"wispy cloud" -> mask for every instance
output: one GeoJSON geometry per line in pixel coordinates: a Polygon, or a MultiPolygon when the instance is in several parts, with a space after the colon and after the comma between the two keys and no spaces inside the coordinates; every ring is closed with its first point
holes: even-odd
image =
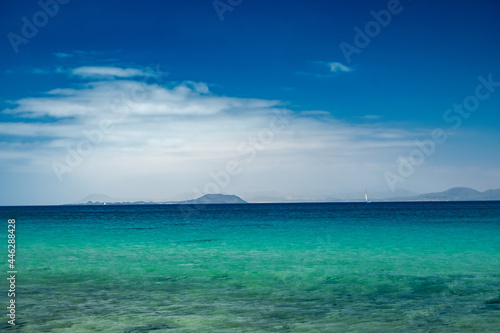
{"type": "Polygon", "coordinates": [[[139,69],[133,68],[106,67],[102,66],[85,66],[83,67],[79,67],[72,70],[72,75],[80,76],[86,78],[97,78],[108,77],[129,78],[148,75],[145,71],[139,69]]]}
{"type": "Polygon", "coordinates": [[[73,50],[72,51],[66,52],[57,52],[53,53],[54,56],[60,59],[71,58],[86,58],[95,56],[102,53],[102,52],[93,51],[73,50]]]}
{"type": "Polygon", "coordinates": [[[313,61],[313,64],[317,67],[312,71],[300,71],[296,72],[297,75],[301,75],[312,76],[319,78],[330,78],[336,75],[340,72],[350,72],[354,71],[354,69],[343,64],[339,62],[313,61]]]}
{"type": "Polygon", "coordinates": [[[352,68],[342,64],[343,63],[337,62],[330,62],[332,63],[328,63],[328,65],[330,69],[331,72],[349,72],[353,70],[352,68]]]}

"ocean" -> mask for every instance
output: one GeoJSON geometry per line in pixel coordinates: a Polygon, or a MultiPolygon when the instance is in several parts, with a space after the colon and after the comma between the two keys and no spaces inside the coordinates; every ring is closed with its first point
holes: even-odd
{"type": "Polygon", "coordinates": [[[22,332],[357,332],[498,332],[500,327],[500,202],[439,202],[383,203],[368,203],[188,205],[129,205],[0,207],[4,230],[0,235],[4,250],[2,299],[3,317],[0,329],[22,332]],[[8,324],[8,305],[8,219],[15,219],[15,286],[15,326],[8,324]]]}

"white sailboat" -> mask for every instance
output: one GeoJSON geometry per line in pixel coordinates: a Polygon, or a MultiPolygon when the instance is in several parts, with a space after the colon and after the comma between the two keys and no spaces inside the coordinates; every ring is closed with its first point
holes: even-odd
{"type": "Polygon", "coordinates": [[[371,201],[368,201],[368,197],[366,189],[365,191],[365,199],[366,203],[371,203],[371,201]]]}

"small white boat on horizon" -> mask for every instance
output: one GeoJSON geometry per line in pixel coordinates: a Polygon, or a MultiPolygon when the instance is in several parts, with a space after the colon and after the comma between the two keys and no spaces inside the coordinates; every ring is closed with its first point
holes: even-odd
{"type": "Polygon", "coordinates": [[[365,191],[365,199],[366,203],[370,203],[372,202],[368,200],[368,197],[366,189],[365,191]]]}

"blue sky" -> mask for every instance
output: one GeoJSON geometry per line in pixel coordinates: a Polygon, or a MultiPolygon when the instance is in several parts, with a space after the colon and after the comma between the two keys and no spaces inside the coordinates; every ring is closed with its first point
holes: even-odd
{"type": "Polygon", "coordinates": [[[1,2],[0,85],[0,180],[5,190],[0,195],[0,204],[54,204],[76,201],[90,193],[102,193],[119,198],[144,198],[156,200],[187,198],[213,191],[238,194],[252,202],[268,197],[292,200],[319,200],[352,197],[367,191],[388,195],[400,189],[419,193],[444,190],[453,186],[469,186],[481,190],[500,187],[500,85],[500,19],[500,4],[496,1],[465,1],[445,2],[423,1],[223,1],[53,1],[42,7],[37,1],[1,2]],[[358,30],[367,35],[356,51],[347,56],[340,45],[356,47],[358,30]],[[453,105],[467,102],[471,111],[453,112],[453,105]],[[438,141],[431,133],[439,128],[447,137],[438,141]],[[416,140],[430,144],[419,149],[416,140]]]}

